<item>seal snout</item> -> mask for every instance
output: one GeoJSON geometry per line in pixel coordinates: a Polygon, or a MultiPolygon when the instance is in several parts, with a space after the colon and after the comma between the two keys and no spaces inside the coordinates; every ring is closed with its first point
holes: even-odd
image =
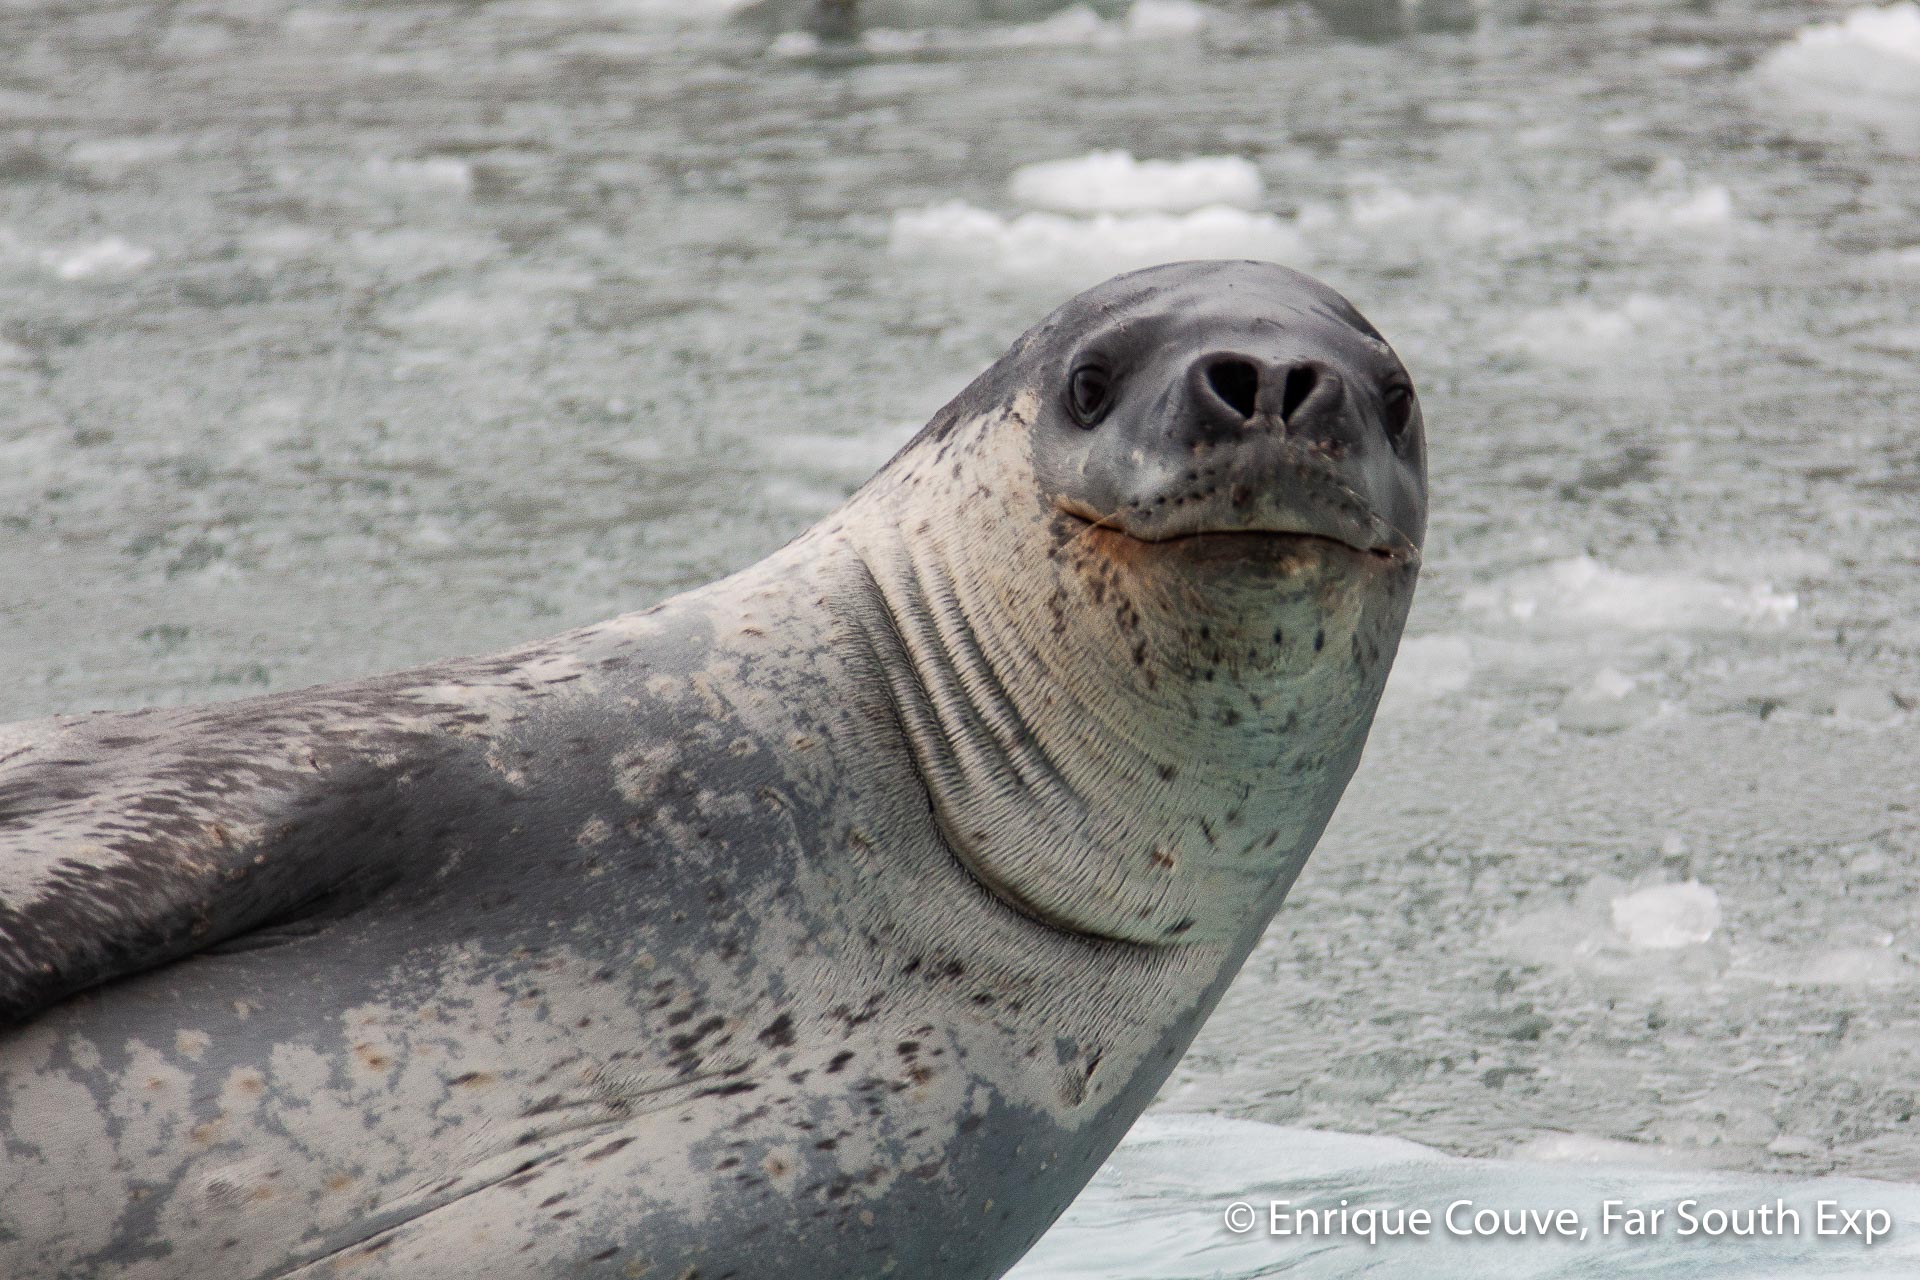
{"type": "Polygon", "coordinates": [[[1245,534],[1318,538],[1403,564],[1418,552],[1426,521],[1424,425],[1409,373],[1383,338],[1343,299],[1321,284],[1270,263],[1183,263],[1125,276],[1077,298],[1037,331],[1050,344],[1030,386],[1040,407],[1031,435],[1035,472],[1050,506],[1150,545],[1226,534],[1246,544],[1245,534]]]}
{"type": "Polygon", "coordinates": [[[1330,365],[1316,359],[1264,360],[1238,352],[1204,354],[1192,363],[1187,380],[1189,401],[1200,424],[1222,434],[1264,427],[1338,448],[1343,442],[1337,429],[1345,394],[1342,378],[1330,365]]]}

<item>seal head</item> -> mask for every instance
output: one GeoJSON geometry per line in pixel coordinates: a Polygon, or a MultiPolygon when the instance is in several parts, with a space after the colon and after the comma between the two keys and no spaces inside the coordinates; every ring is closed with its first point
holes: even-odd
{"type": "Polygon", "coordinates": [[[1035,337],[1058,349],[1057,394],[1045,398],[1033,427],[1035,470],[1061,510],[1147,543],[1231,533],[1316,537],[1400,561],[1418,552],[1426,521],[1425,432],[1410,377],[1389,345],[1345,299],[1311,278],[1269,263],[1183,263],[1129,274],[1074,299],[1043,323],[1035,337]]]}
{"type": "Polygon", "coordinates": [[[1262,262],[1193,262],[1128,273],[1075,298],[1034,328],[931,424],[849,509],[847,524],[891,607],[886,628],[906,638],[919,683],[899,693],[914,751],[953,854],[996,894],[1058,927],[1103,938],[1153,944],[1239,939],[1279,903],[1356,763],[1412,597],[1427,509],[1422,416],[1406,370],[1379,334],[1338,294],[1298,272],[1262,262]]]}

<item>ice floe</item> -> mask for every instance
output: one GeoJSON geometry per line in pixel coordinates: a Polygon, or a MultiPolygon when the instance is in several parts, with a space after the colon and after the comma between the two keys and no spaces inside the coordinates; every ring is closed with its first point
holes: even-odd
{"type": "Polygon", "coordinates": [[[1620,731],[1652,718],[1665,710],[1665,705],[1652,688],[1644,684],[1640,678],[1623,673],[1610,666],[1601,669],[1586,686],[1572,690],[1563,699],[1554,716],[1557,727],[1566,731],[1594,734],[1620,731]]]}
{"type": "Polygon", "coordinates": [[[1464,599],[1469,608],[1510,619],[1530,628],[1581,630],[1597,626],[1629,631],[1672,631],[1771,628],[1784,624],[1799,607],[1795,594],[1778,592],[1765,582],[1732,584],[1685,572],[1634,573],[1606,565],[1591,556],[1577,556],[1516,573],[1500,583],[1471,589],[1464,599]]]}
{"type": "Polygon", "coordinates": [[[1305,256],[1305,244],[1296,229],[1273,215],[1217,205],[1184,213],[1099,214],[1082,218],[1039,210],[1006,216],[958,200],[894,214],[888,240],[889,251],[900,258],[945,260],[996,268],[1011,275],[1040,278],[1058,285],[1090,284],[1119,271],[1186,259],[1248,257],[1294,263],[1305,256]]]}
{"type": "Polygon", "coordinates": [[[1406,638],[1401,642],[1383,698],[1383,704],[1390,706],[1431,701],[1465,689],[1471,681],[1474,669],[1472,648],[1466,638],[1456,635],[1433,635],[1406,638]]]}
{"type": "Polygon", "coordinates": [[[1350,193],[1342,204],[1310,203],[1300,211],[1300,228],[1310,236],[1358,233],[1364,236],[1390,233],[1402,239],[1411,235],[1421,241],[1437,238],[1462,244],[1517,238],[1527,229],[1520,219],[1448,192],[1415,193],[1389,184],[1375,182],[1350,193]]]}
{"type": "Polygon", "coordinates": [[[19,265],[40,268],[65,281],[116,280],[138,273],[152,264],[158,256],[153,249],[133,243],[119,236],[55,246],[36,246],[4,228],[0,228],[0,266],[19,265]]]}
{"type": "Polygon", "coordinates": [[[1614,931],[1636,950],[1668,950],[1707,942],[1720,926],[1721,912],[1717,894],[1710,888],[1692,880],[1683,883],[1654,885],[1611,899],[1611,919],[1614,931]]]}
{"type": "MultiPolygon", "coordinates": [[[[1135,42],[1187,38],[1202,32],[1212,17],[1208,7],[1190,0],[1137,0],[1123,14],[1110,20],[1086,4],[1076,4],[1036,21],[962,28],[948,26],[898,27],[875,26],[858,32],[857,41],[863,51],[878,56],[915,54],[950,49],[1088,46],[1098,48],[1135,42]]],[[[767,50],[774,57],[810,57],[820,52],[823,42],[810,31],[787,31],[774,39],[767,50]]]]}
{"type": "Polygon", "coordinates": [[[473,168],[468,162],[452,157],[431,157],[414,160],[397,160],[375,157],[366,162],[363,172],[370,185],[376,188],[398,192],[434,192],[465,193],[471,189],[473,182],[473,168]]]}
{"type": "Polygon", "coordinates": [[[1679,308],[1664,299],[1635,293],[1612,306],[1582,299],[1528,312],[1519,323],[1494,339],[1495,346],[1545,363],[1578,366],[1605,364],[1630,347],[1655,345],[1682,327],[1679,308]]]}
{"type": "Polygon", "coordinates": [[[1912,980],[1915,968],[1886,947],[1843,947],[1819,953],[1794,966],[1785,979],[1790,985],[1858,988],[1880,988],[1904,984],[1912,980]]]}
{"type": "Polygon", "coordinates": [[[1555,1280],[1630,1273],[1641,1280],[1690,1280],[1708,1274],[1728,1278],[1912,1276],[1920,1266],[1920,1187],[1869,1180],[1713,1172],[1614,1140],[1564,1134],[1522,1151],[1533,1158],[1481,1159],[1454,1157],[1405,1140],[1282,1127],[1205,1115],[1151,1114],[1143,1118],[1059,1223],[1011,1273],[1011,1280],[1210,1280],[1224,1276],[1285,1275],[1295,1280],[1374,1275],[1446,1280],[1555,1280]],[[1570,1209],[1587,1230],[1583,1236],[1514,1238],[1457,1235],[1445,1225],[1448,1207],[1468,1230],[1480,1210],[1570,1209]],[[1301,1230],[1298,1210],[1336,1211],[1353,1210],[1425,1209],[1433,1225],[1425,1236],[1301,1230]],[[1868,1246],[1861,1236],[1818,1235],[1816,1214],[1821,1200],[1853,1212],[1877,1209],[1882,1233],[1868,1246]],[[1604,1202],[1664,1209],[1659,1230],[1635,1236],[1602,1219],[1604,1202]],[[1734,1233],[1724,1215],[1737,1209],[1751,1228],[1754,1205],[1775,1206],[1776,1198],[1795,1215],[1776,1231],[1734,1233]],[[1720,1227],[1688,1234],[1674,1207],[1686,1200],[1695,1221],[1720,1227]],[[1275,1201],[1291,1234],[1270,1233],[1275,1201]]]}
{"type": "Polygon", "coordinates": [[[1632,199],[1622,203],[1612,211],[1608,222],[1614,229],[1642,235],[1656,235],[1675,232],[1683,233],[1724,232],[1736,222],[1731,193],[1722,185],[1709,185],[1697,189],[1669,192],[1632,199]]]}
{"type": "Polygon", "coordinates": [[[1862,127],[1906,148],[1920,148],[1920,4],[1906,0],[1889,6],[1854,8],[1835,21],[1811,25],[1765,57],[1755,69],[1756,82],[1763,102],[1784,99],[1787,104],[1862,127]]]}
{"type": "Polygon", "coordinates": [[[1031,164],[1016,170],[1008,186],[1013,200],[1031,208],[1073,213],[1189,212],[1211,205],[1255,209],[1266,193],[1259,170],[1248,160],[1232,156],[1206,156],[1176,161],[1138,160],[1124,150],[1105,150],[1077,158],[1031,164]]]}

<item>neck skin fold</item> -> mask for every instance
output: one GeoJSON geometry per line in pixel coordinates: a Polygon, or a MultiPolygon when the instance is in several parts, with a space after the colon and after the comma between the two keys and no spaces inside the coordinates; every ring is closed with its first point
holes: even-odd
{"type": "Polygon", "coordinates": [[[1018,910],[1066,932],[1154,947],[1233,942],[1264,924],[1321,832],[1358,758],[1391,653],[1356,663],[1372,628],[1365,582],[1311,548],[1292,566],[1194,565],[1175,552],[1066,519],[1036,492],[1017,421],[961,423],[947,447],[967,454],[965,467],[892,467],[901,482],[861,493],[837,521],[863,565],[871,604],[856,621],[883,658],[877,665],[947,845],[979,882],[1018,910]]]}

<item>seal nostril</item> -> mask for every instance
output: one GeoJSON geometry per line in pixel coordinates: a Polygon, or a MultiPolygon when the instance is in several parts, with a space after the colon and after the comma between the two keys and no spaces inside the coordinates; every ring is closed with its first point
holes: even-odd
{"type": "Polygon", "coordinates": [[[1283,421],[1291,421],[1299,409],[1311,395],[1319,381],[1319,373],[1312,364],[1301,364],[1289,369],[1284,383],[1280,416],[1283,421]]]}
{"type": "Polygon", "coordinates": [[[1209,364],[1206,374],[1208,385],[1223,401],[1244,419],[1250,418],[1256,413],[1259,384],[1258,370],[1249,362],[1237,359],[1222,359],[1209,364]]]}

